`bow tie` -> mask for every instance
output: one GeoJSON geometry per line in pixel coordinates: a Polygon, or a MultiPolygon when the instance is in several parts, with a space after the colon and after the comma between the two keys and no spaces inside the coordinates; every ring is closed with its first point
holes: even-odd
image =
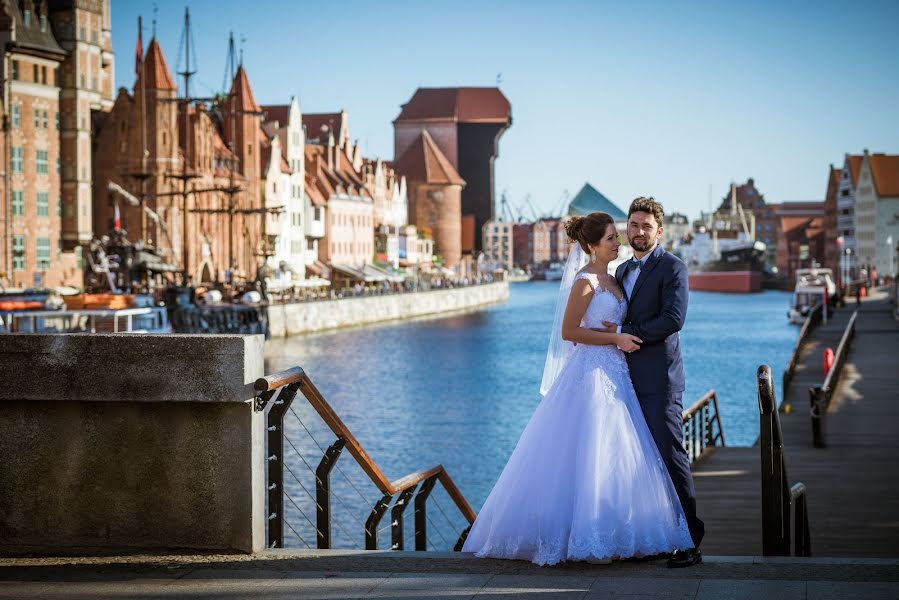
{"type": "Polygon", "coordinates": [[[626,263],[625,270],[625,274],[629,272],[634,269],[640,268],[642,265],[642,261],[635,259],[631,259],[626,263]]]}

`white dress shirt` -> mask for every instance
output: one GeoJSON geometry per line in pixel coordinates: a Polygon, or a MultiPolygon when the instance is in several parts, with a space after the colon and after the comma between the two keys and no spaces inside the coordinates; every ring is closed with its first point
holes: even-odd
{"type": "MultiPolygon", "coordinates": [[[[623,281],[623,286],[629,303],[632,297],[632,293],[642,268],[652,253],[648,251],[642,258],[638,260],[639,264],[634,268],[630,269],[626,274],[623,281]]],[[[616,332],[621,333],[622,326],[618,325],[616,332]]],[[[632,258],[631,260],[636,260],[632,258]]]]}

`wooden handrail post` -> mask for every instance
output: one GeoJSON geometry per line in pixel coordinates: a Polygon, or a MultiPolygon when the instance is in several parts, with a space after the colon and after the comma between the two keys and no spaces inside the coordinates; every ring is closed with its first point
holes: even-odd
{"type": "Polygon", "coordinates": [[[761,365],[757,372],[757,382],[760,419],[761,484],[762,522],[762,548],[764,556],[790,555],[789,533],[787,521],[789,517],[789,491],[785,489],[786,476],[783,459],[783,444],[771,371],[767,365],[761,365]]]}

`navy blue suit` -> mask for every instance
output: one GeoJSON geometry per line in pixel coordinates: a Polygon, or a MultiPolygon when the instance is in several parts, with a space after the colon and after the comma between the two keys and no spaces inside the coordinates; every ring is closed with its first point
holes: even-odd
{"type": "MultiPolygon", "coordinates": [[[[686,319],[689,295],[687,266],[679,259],[658,245],[652,252],[641,269],[628,300],[628,309],[620,331],[639,337],[643,341],[640,350],[626,355],[632,381],[646,421],[666,465],[683,508],[694,544],[698,547],[704,533],[704,523],[696,517],[695,491],[688,457],[683,447],[682,400],[685,384],[683,362],[680,350],[679,333],[686,319]]],[[[616,279],[624,291],[625,263],[616,270],[616,279]]]]}

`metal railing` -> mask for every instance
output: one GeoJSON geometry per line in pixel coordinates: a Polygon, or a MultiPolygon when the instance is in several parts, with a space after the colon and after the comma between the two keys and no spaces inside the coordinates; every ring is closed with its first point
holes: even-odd
{"type": "MultiPolygon", "coordinates": [[[[267,441],[268,479],[267,483],[268,523],[267,546],[274,548],[284,547],[284,526],[288,526],[302,542],[307,543],[284,517],[284,497],[296,507],[316,533],[316,548],[327,549],[332,547],[332,524],[343,527],[331,518],[332,493],[330,475],[335,467],[342,452],[346,449],[382,495],[373,506],[364,525],[357,519],[363,530],[366,550],[378,550],[378,533],[388,528],[378,528],[382,517],[390,508],[391,550],[402,550],[404,546],[404,513],[410,502],[414,500],[414,542],[416,550],[428,550],[428,524],[435,528],[427,513],[428,499],[439,481],[468,524],[457,538],[454,550],[460,550],[477,515],[442,465],[411,473],[392,482],[388,479],[349,430],[312,382],[302,368],[294,367],[255,381],[256,397],[253,408],[259,412],[270,406],[267,418],[267,441]],[[323,453],[317,468],[310,466],[285,432],[284,419],[299,391],[337,438],[326,450],[313,439],[323,453]],[[315,495],[310,493],[284,460],[285,440],[315,475],[315,495]],[[316,505],[315,524],[287,493],[284,484],[285,469],[316,505]]],[[[347,477],[347,481],[358,493],[358,489],[347,477]]],[[[307,433],[312,436],[311,431],[300,421],[307,433]]],[[[446,516],[445,511],[437,504],[438,509],[446,516]]]]}
{"type": "Polygon", "coordinates": [[[792,353],[783,373],[782,382],[782,388],[785,399],[793,378],[803,343],[814,329],[816,327],[822,323],[824,304],[819,304],[810,311],[801,328],[792,353]]]}
{"type": "Polygon", "coordinates": [[[811,556],[810,532],[807,505],[807,488],[801,482],[790,487],[785,462],[784,444],[771,371],[769,365],[761,365],[757,372],[757,381],[760,423],[762,531],[762,555],[767,556],[811,556]]]}
{"type": "Polygon", "coordinates": [[[691,462],[698,460],[709,447],[726,445],[721,424],[719,407],[715,390],[710,390],[689,408],[683,414],[684,445],[691,462]]]}
{"type": "Polygon", "coordinates": [[[844,331],[834,357],[834,361],[823,382],[820,386],[814,386],[809,389],[810,408],[813,444],[817,448],[826,448],[825,431],[825,418],[831,400],[839,379],[840,374],[845,363],[855,332],[855,325],[858,313],[857,309],[851,317],[844,331]]]}
{"type": "Polygon", "coordinates": [[[170,328],[165,307],[153,307],[114,309],[51,310],[11,312],[0,313],[0,332],[11,333],[170,333],[170,328]]]}

